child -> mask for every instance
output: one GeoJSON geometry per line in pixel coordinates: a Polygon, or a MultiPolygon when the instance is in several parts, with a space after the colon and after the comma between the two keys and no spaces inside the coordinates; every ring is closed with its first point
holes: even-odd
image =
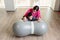
{"type": "Polygon", "coordinates": [[[26,20],[33,21],[39,21],[41,17],[40,13],[39,6],[33,6],[35,7],[31,8],[28,10],[27,11],[23,17],[23,20],[26,21],[26,20]]]}

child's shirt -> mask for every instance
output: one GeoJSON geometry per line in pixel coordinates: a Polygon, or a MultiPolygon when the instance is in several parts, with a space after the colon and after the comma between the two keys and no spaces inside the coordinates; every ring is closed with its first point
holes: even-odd
{"type": "Polygon", "coordinates": [[[40,10],[37,11],[33,13],[33,9],[31,8],[29,9],[28,9],[24,16],[26,16],[27,17],[29,12],[32,12],[32,16],[37,19],[39,19],[39,16],[41,19],[41,15],[40,10]]]}

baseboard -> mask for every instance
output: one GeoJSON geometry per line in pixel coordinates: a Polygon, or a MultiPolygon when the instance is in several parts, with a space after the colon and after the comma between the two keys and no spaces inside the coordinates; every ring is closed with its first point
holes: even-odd
{"type": "Polygon", "coordinates": [[[60,10],[54,10],[50,7],[52,11],[59,12],[60,12],[60,10]]]}

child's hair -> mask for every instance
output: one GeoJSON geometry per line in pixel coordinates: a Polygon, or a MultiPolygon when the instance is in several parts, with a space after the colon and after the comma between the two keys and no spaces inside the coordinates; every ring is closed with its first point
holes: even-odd
{"type": "Polygon", "coordinates": [[[38,7],[37,5],[33,7],[33,11],[34,10],[38,11],[39,9],[39,5],[38,7]]]}

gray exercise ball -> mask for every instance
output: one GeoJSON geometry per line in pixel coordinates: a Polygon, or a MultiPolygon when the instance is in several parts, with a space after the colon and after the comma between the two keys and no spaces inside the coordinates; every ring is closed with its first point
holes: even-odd
{"type": "Polygon", "coordinates": [[[47,24],[46,22],[42,21],[38,22],[34,22],[34,34],[38,35],[42,35],[46,33],[48,29],[47,24]]]}
{"type": "Polygon", "coordinates": [[[30,22],[26,22],[18,21],[19,22],[14,23],[13,28],[13,30],[16,36],[26,36],[30,34],[31,34],[31,26],[30,28],[31,24],[30,22]]]}

